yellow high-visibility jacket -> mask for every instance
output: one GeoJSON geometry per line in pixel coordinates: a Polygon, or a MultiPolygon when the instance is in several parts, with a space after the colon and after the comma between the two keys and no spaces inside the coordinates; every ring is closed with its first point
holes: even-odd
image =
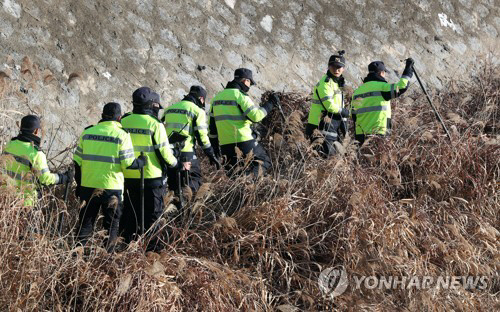
{"type": "Polygon", "coordinates": [[[4,150],[4,154],[12,157],[11,161],[8,161],[2,171],[15,180],[16,185],[23,194],[24,200],[24,206],[32,206],[34,205],[38,195],[36,190],[37,182],[43,185],[50,185],[59,183],[59,175],[51,173],[48,167],[45,154],[32,142],[27,142],[16,137],[9,142],[4,150]]]}
{"type": "MultiPolygon", "coordinates": [[[[154,179],[162,177],[162,168],[161,161],[165,161],[168,166],[173,167],[177,166],[177,160],[174,155],[170,146],[164,125],[156,118],[148,114],[131,113],[124,116],[121,121],[124,129],[130,134],[136,158],[143,152],[147,158],[147,164],[143,167],[145,179],[154,179]],[[158,159],[159,155],[162,159],[158,159]]],[[[140,179],[140,174],[139,170],[125,170],[124,174],[126,179],[140,179]]]]}
{"type": "Polygon", "coordinates": [[[410,77],[403,75],[397,84],[390,84],[381,77],[374,74],[369,74],[365,79],[363,84],[354,91],[351,106],[351,113],[355,122],[355,132],[357,136],[361,134],[368,135],[374,134],[385,135],[390,134],[391,124],[391,105],[390,100],[397,97],[406,91],[409,84],[410,77]]]}
{"type": "Polygon", "coordinates": [[[173,132],[178,132],[187,138],[181,151],[184,154],[190,154],[194,153],[194,148],[197,136],[204,150],[210,148],[211,144],[208,135],[208,128],[206,120],[206,115],[205,111],[190,100],[185,99],[168,107],[162,119],[169,137],[173,132]]]}
{"type": "Polygon", "coordinates": [[[124,176],[123,172],[132,164],[135,158],[132,142],[129,134],[124,130],[119,122],[115,121],[101,121],[97,125],[86,128],[80,137],[79,142],[73,157],[74,161],[81,167],[81,186],[91,188],[98,188],[110,190],[119,190],[123,191],[124,183],[124,176]]]}
{"type": "MultiPolygon", "coordinates": [[[[254,139],[250,125],[253,123],[260,122],[263,118],[267,116],[268,112],[265,108],[254,104],[250,97],[239,89],[235,87],[231,87],[231,81],[227,88],[217,94],[212,100],[210,113],[211,119],[210,129],[213,129],[212,122],[214,122],[216,126],[218,142],[221,145],[237,143],[248,141],[254,139]]],[[[213,138],[215,134],[210,130],[210,137],[213,138]]]]}

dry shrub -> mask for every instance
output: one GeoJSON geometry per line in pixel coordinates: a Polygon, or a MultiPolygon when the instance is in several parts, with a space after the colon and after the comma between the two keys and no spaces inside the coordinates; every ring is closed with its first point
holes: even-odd
{"type": "Polygon", "coordinates": [[[394,135],[389,139],[373,138],[359,151],[350,143],[345,144],[346,154],[325,160],[317,157],[303,135],[309,100],[307,96],[294,93],[281,93],[286,124],[276,109],[262,125],[261,140],[274,162],[270,175],[255,179],[243,175],[232,179],[212,170],[206,159],[202,159],[202,165],[210,190],[206,187],[188,204],[193,220],[181,224],[167,220],[167,249],[161,253],[144,253],[142,242],[133,243],[123,252],[108,254],[101,247],[105,237],[101,231],[93,235],[91,248],[74,247],[72,234],[79,205],[72,196],[65,233],[61,236],[54,232],[57,213],[64,210],[62,203],[54,199],[61,191],[44,196],[41,207],[33,210],[22,209],[14,192],[0,191],[0,262],[0,304],[10,310],[34,310],[237,311],[292,310],[296,307],[306,311],[344,310],[396,311],[491,310],[499,306],[499,199],[500,155],[498,143],[498,109],[500,74],[496,66],[465,83],[450,87],[434,97],[448,127],[456,129],[452,142],[448,141],[421,94],[394,101],[394,135]],[[351,285],[344,294],[331,300],[322,295],[318,286],[318,275],[324,269],[342,264],[350,275],[403,276],[488,276],[490,280],[486,290],[406,289],[356,289],[351,285]]]}

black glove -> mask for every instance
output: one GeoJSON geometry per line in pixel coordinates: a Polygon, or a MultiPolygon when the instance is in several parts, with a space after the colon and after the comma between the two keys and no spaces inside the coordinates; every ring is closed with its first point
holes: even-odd
{"type": "Polygon", "coordinates": [[[172,151],[175,158],[180,158],[182,148],[184,147],[184,144],[181,145],[180,143],[175,143],[174,146],[174,148],[172,148],[172,151]]]}
{"type": "Polygon", "coordinates": [[[140,168],[144,167],[147,163],[148,159],[145,155],[140,155],[137,159],[139,163],[139,168],[140,168]]]}
{"type": "Polygon", "coordinates": [[[414,60],[412,58],[408,58],[407,60],[406,58],[406,68],[410,68],[413,67],[414,63],[414,60]]]}
{"type": "Polygon", "coordinates": [[[267,114],[268,114],[272,111],[274,107],[274,103],[270,100],[269,100],[263,104],[262,107],[263,108],[266,110],[267,114]]]}
{"type": "Polygon", "coordinates": [[[65,184],[69,182],[70,182],[70,175],[68,171],[64,173],[58,173],[58,183],[56,184],[65,184]]]}
{"type": "Polygon", "coordinates": [[[180,157],[176,157],[177,161],[177,164],[175,166],[171,167],[173,169],[177,171],[178,170],[182,170],[183,166],[183,163],[180,157]]]}
{"type": "Polygon", "coordinates": [[[221,165],[219,159],[214,155],[210,155],[209,157],[208,155],[210,162],[210,164],[215,166],[218,171],[221,167],[221,165]]]}
{"type": "MultiPolygon", "coordinates": [[[[189,157],[184,156],[175,157],[177,158],[177,166],[176,164],[174,168],[173,166],[173,169],[178,170],[182,170],[184,168],[183,163],[187,162],[191,162],[191,160],[187,158],[189,157]]],[[[181,154],[179,151],[179,155],[181,154]]]]}
{"type": "Polygon", "coordinates": [[[220,147],[219,146],[219,142],[217,138],[209,138],[211,145],[213,149],[213,151],[216,157],[219,158],[221,157],[220,147]]]}
{"type": "Polygon", "coordinates": [[[138,158],[134,159],[133,163],[129,166],[126,168],[132,170],[137,170],[143,168],[147,163],[147,157],[144,155],[140,155],[138,158]]]}
{"type": "Polygon", "coordinates": [[[415,61],[411,58],[408,58],[406,61],[406,65],[404,70],[403,72],[403,76],[408,76],[406,77],[412,78],[414,70],[413,68],[414,62],[415,61]]]}
{"type": "Polygon", "coordinates": [[[342,108],[341,113],[340,112],[341,117],[349,117],[349,109],[345,108],[342,108]]]}
{"type": "Polygon", "coordinates": [[[279,105],[280,103],[280,99],[278,95],[278,94],[273,92],[269,97],[269,101],[271,101],[273,105],[279,105]]]}
{"type": "Polygon", "coordinates": [[[342,76],[338,78],[337,81],[338,86],[341,88],[345,86],[345,78],[342,76]]]}

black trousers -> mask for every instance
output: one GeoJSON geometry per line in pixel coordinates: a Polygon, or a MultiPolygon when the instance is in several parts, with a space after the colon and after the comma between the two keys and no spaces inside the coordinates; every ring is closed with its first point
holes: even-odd
{"type": "Polygon", "coordinates": [[[237,146],[243,153],[243,162],[247,154],[253,151],[253,160],[250,165],[250,167],[246,171],[247,175],[253,173],[256,177],[260,169],[263,175],[270,169],[272,165],[271,160],[265,149],[253,139],[248,141],[232,144],[226,144],[220,146],[221,154],[227,156],[227,161],[225,164],[225,168],[229,175],[231,175],[235,172],[238,161],[237,155],[235,149],[237,146]],[[261,161],[262,163],[257,162],[261,161]]]}
{"type": "Polygon", "coordinates": [[[318,126],[310,124],[306,124],[306,135],[312,143],[316,140],[323,138],[323,143],[318,147],[316,149],[320,155],[326,158],[334,155],[338,152],[333,143],[340,140],[338,131],[332,132],[337,134],[337,136],[327,135],[323,135],[320,137],[314,135],[314,130],[319,128],[318,126]]]}
{"type": "MultiPolygon", "coordinates": [[[[120,232],[127,243],[133,240],[135,236],[141,234],[142,216],[140,198],[140,185],[136,179],[125,179],[124,198],[124,208],[120,226],[120,232]]],[[[145,232],[147,232],[151,227],[161,216],[163,212],[163,196],[165,192],[165,187],[162,185],[151,187],[146,185],[144,192],[144,222],[145,232]]],[[[156,229],[151,229],[153,234],[156,229]]]]}
{"type": "Polygon", "coordinates": [[[329,135],[322,134],[324,135],[320,136],[324,139],[322,144],[317,150],[320,155],[326,158],[334,155],[337,153],[337,149],[335,147],[334,142],[338,142],[342,143],[342,138],[347,132],[345,123],[341,120],[337,119],[327,123],[322,121],[319,126],[307,123],[306,128],[306,137],[308,137],[311,143],[320,138],[319,136],[314,136],[314,130],[318,129],[328,129],[329,135]]]}
{"type": "Polygon", "coordinates": [[[118,236],[119,232],[119,224],[123,209],[122,194],[122,190],[104,190],[100,195],[99,192],[95,192],[96,188],[80,187],[79,194],[80,200],[86,202],[86,205],[80,209],[77,231],[77,240],[83,244],[87,242],[88,238],[92,235],[94,225],[100,209],[101,209],[104,216],[104,221],[103,223],[104,229],[108,231],[109,237],[109,242],[114,242],[118,236]]]}
{"type": "MultiPolygon", "coordinates": [[[[181,172],[181,185],[183,186],[187,185],[186,180],[188,180],[188,184],[193,192],[197,192],[200,187],[201,187],[202,183],[202,175],[200,163],[198,159],[190,159],[191,164],[191,168],[188,174],[188,179],[185,178],[185,172],[181,172]]],[[[177,191],[178,185],[177,170],[168,167],[167,172],[168,182],[168,186],[169,190],[177,191]]]]}
{"type": "Polygon", "coordinates": [[[378,134],[369,135],[361,134],[356,134],[355,136],[355,140],[359,142],[359,146],[361,147],[368,138],[372,137],[389,138],[390,136],[390,134],[384,134],[386,135],[378,134]]]}
{"type": "MultiPolygon", "coordinates": [[[[388,137],[390,137],[392,130],[392,119],[387,117],[386,132],[385,134],[373,134],[375,135],[367,134],[355,134],[355,140],[359,142],[359,146],[362,146],[367,138],[371,136],[388,137]]],[[[356,115],[353,115],[354,128],[356,128],[356,115]]]]}

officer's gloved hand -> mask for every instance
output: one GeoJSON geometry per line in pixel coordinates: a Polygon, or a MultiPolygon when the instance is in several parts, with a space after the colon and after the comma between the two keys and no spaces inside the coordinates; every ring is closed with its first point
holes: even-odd
{"type": "Polygon", "coordinates": [[[75,173],[73,168],[71,166],[66,172],[65,174],[67,174],[69,181],[70,182],[72,182],[73,181],[75,177],[75,173]]]}
{"type": "Polygon", "coordinates": [[[140,155],[137,159],[139,164],[139,168],[143,168],[147,163],[148,159],[145,155],[140,155]]]}
{"type": "Polygon", "coordinates": [[[266,110],[267,114],[268,114],[272,111],[274,107],[273,102],[269,100],[270,101],[265,102],[262,107],[266,110]]]}
{"type": "Polygon", "coordinates": [[[269,99],[272,103],[272,104],[277,106],[278,105],[280,104],[280,99],[277,93],[273,92],[270,96],[269,99]]]}
{"type": "Polygon", "coordinates": [[[272,110],[273,110],[275,105],[279,105],[279,98],[276,93],[272,93],[269,97],[268,101],[265,102],[262,106],[266,111],[268,115],[272,110]]]}
{"type": "Polygon", "coordinates": [[[407,60],[406,58],[406,68],[412,68],[414,64],[414,60],[412,58],[408,58],[407,60]]]}
{"type": "Polygon", "coordinates": [[[219,159],[214,155],[210,155],[209,157],[208,155],[210,162],[210,164],[215,166],[218,171],[221,167],[221,165],[219,159]]]}
{"type": "Polygon", "coordinates": [[[71,181],[70,174],[68,170],[67,172],[63,173],[58,173],[58,183],[56,184],[65,184],[71,181]]]}
{"type": "Polygon", "coordinates": [[[408,58],[406,61],[406,65],[404,70],[403,72],[403,76],[406,76],[410,78],[413,76],[414,68],[413,70],[414,60],[412,58],[408,58]]]}
{"type": "Polygon", "coordinates": [[[216,157],[219,158],[221,157],[221,153],[218,139],[216,138],[209,138],[210,142],[213,149],[213,151],[216,157]]]}
{"type": "Polygon", "coordinates": [[[344,87],[345,85],[345,78],[342,76],[341,76],[337,79],[337,83],[340,88],[344,87]]]}
{"type": "Polygon", "coordinates": [[[173,167],[172,168],[177,171],[177,170],[184,171],[189,171],[191,168],[191,163],[190,161],[186,161],[185,157],[178,157],[177,160],[177,164],[173,167]]]}
{"type": "Polygon", "coordinates": [[[181,154],[181,149],[183,148],[179,145],[178,144],[180,143],[176,143],[174,148],[172,150],[173,154],[175,158],[180,158],[181,154]]]}
{"type": "Polygon", "coordinates": [[[343,118],[349,117],[349,109],[347,108],[342,108],[341,113],[340,112],[341,117],[345,117],[343,118]]]}

